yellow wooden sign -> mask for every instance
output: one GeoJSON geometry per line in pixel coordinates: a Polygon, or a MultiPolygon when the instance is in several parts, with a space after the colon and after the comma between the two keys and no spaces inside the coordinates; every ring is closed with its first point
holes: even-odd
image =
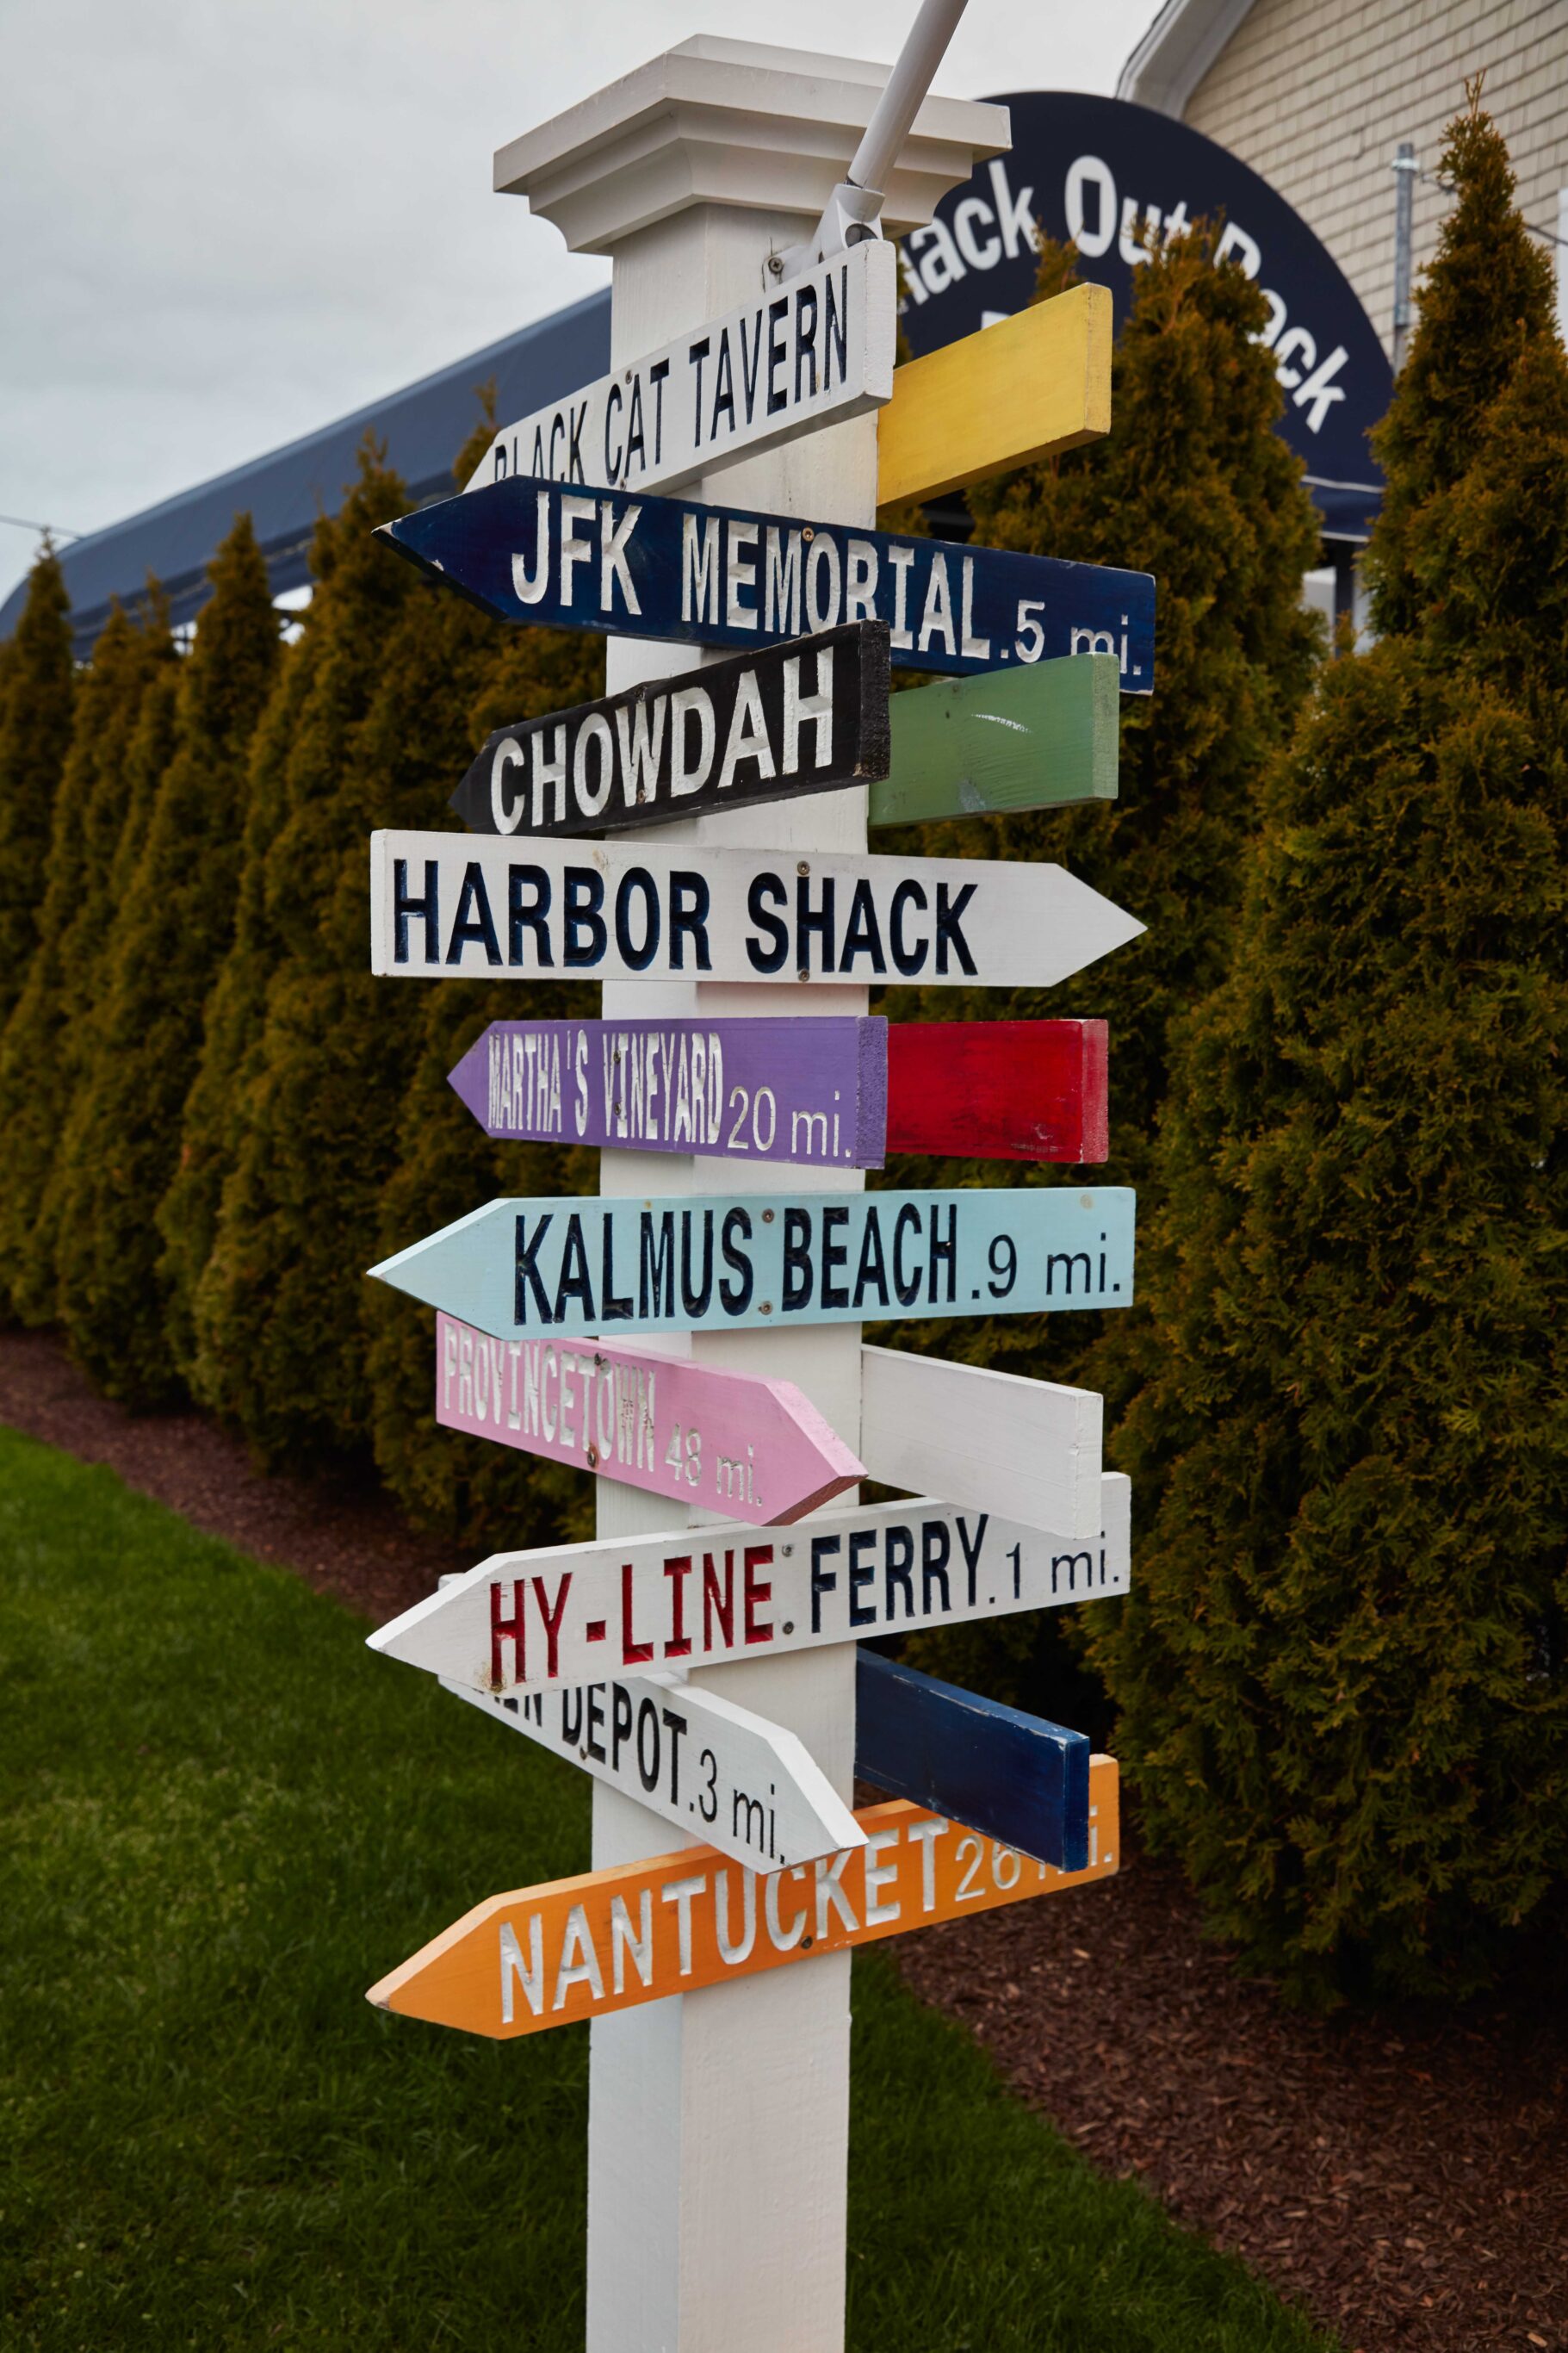
{"type": "Polygon", "coordinates": [[[1111,294],[1102,286],[1084,283],[897,369],[891,398],[879,412],[878,505],[928,499],[1098,438],[1110,429],[1112,326],[1111,294]]]}
{"type": "Polygon", "coordinates": [[[1114,1875],[1119,1857],[1119,1767],[1102,1755],[1090,1759],[1089,1867],[1071,1873],[1037,1862],[915,1804],[890,1801],[857,1813],[867,1844],[764,1876],[702,1846],[503,1894],[479,1905],[368,1991],[377,2007],[500,2040],[531,2033],[1057,1891],[1114,1875]]]}

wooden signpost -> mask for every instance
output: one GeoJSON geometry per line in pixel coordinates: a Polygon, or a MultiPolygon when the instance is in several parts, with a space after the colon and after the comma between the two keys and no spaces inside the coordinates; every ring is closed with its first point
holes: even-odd
{"type": "Polygon", "coordinates": [[[879,503],[927,500],[1082,444],[1110,431],[1113,306],[1108,289],[1084,283],[906,364],[896,373],[892,396],[879,421],[879,503]]]}
{"type": "Polygon", "coordinates": [[[798,1016],[793,1018],[741,1018],[492,1022],[449,1074],[449,1082],[489,1134],[500,1140],[563,1142],[658,1153],[700,1153],[733,1162],[881,1167],[889,1151],[1089,1165],[1108,1157],[1107,1025],[1091,1020],[890,1025],[882,1017],[798,1016]]]}
{"type": "Polygon", "coordinates": [[[858,622],[790,646],[772,648],[493,733],[459,785],[449,804],[474,831],[506,836],[554,837],[613,831],[868,783],[888,773],[889,676],[887,629],[880,622],[858,622]]]}
{"type": "Polygon", "coordinates": [[[1080,445],[1110,430],[1112,304],[1106,288],[1082,284],[891,372],[892,288],[847,283],[846,261],[886,273],[876,247],[864,245],[794,283],[787,293],[743,310],[500,431],[465,488],[471,492],[517,473],[563,482],[634,489],[670,488],[704,466],[788,438],[828,418],[842,351],[836,415],[884,401],[878,438],[878,505],[927,499],[1080,445]],[[820,389],[812,344],[824,332],[820,389]],[[796,364],[794,340],[806,330],[796,364]]]}
{"type": "Polygon", "coordinates": [[[1066,806],[1117,797],[1120,691],[1115,660],[1108,654],[1079,655],[927,686],[889,700],[886,625],[865,621],[799,644],[717,662],[666,681],[648,681],[610,699],[493,732],[449,802],[473,832],[500,835],[570,835],[598,832],[868,783],[868,822],[873,826],[1066,806]]]}
{"type": "Polygon", "coordinates": [[[1103,1021],[894,1024],[889,1033],[888,1150],[1002,1159],[1092,1165],[1108,1157],[1108,1032],[1103,1021]]]}
{"type": "Polygon", "coordinates": [[[1119,1782],[1115,1760],[1097,1755],[1090,1763],[1090,1860],[1080,1871],[1061,1872],[918,1806],[896,1800],[857,1814],[865,1843],[831,1859],[762,1877],[704,1846],[687,1849],[490,1898],[479,1905],[370,1989],[367,2000],[381,2008],[500,2041],[834,1953],[940,1921],[1091,1883],[1114,1874],[1119,1860],[1119,1782]]]}
{"type": "Polygon", "coordinates": [[[567,1686],[647,1667],[681,1672],[994,1617],[1125,1593],[1130,1581],[1131,1501],[1126,1478],[1104,1473],[1100,1539],[1052,1535],[924,1498],[876,1505],[836,1506],[790,1530],[773,1531],[734,1523],[490,1556],[369,1636],[369,1647],[450,1681],[491,1694],[567,1686]]]}
{"type": "Polygon", "coordinates": [[[891,1487],[933,1486],[950,1503],[1073,1536],[1096,1535],[1100,1528],[1101,1398],[1095,1393],[885,1348],[862,1348],[862,1462],[792,1384],[594,1340],[503,1341],[441,1312],[437,1318],[437,1420],[443,1426],[609,1476],[630,1486],[761,1525],[792,1525],[868,1475],[891,1487]]]}
{"type": "Polygon", "coordinates": [[[689,1833],[705,1839],[727,1858],[765,1873],[863,1844],[864,1832],[798,1736],[722,1697],[657,1671],[521,1695],[482,1693],[453,1681],[444,1687],[689,1833]]]}
{"type": "Polygon", "coordinates": [[[380,535],[407,558],[507,622],[582,628],[744,651],[866,618],[886,622],[895,667],[960,674],[1095,651],[1114,655],[1123,692],[1151,693],[1154,676],[1154,580],[1145,574],[813,521],[753,508],[705,504],[606,490],[576,491],[521,475],[432,504],[380,527],[380,535]]]}
{"type": "Polygon", "coordinates": [[[437,1323],[437,1419],[441,1425],[601,1473],[635,1488],[761,1525],[792,1524],[856,1484],[867,1469],[793,1383],[643,1352],[601,1340],[503,1341],[443,1313],[437,1323]]]}
{"type": "Polygon", "coordinates": [[[1080,1537],[1096,1535],[1102,1524],[1101,1485],[1103,1401],[1099,1393],[992,1370],[988,1367],[868,1345],[862,1349],[861,1448],[868,1475],[888,1486],[936,1493],[954,1505],[993,1512],[1005,1520],[1080,1537]]]}
{"type": "MultiPolygon", "coordinates": [[[[688,1831],[695,1815],[703,1836],[725,1856],[767,1873],[864,1842],[858,1825],[797,1738],[715,1694],[656,1670],[574,1687],[496,1694],[444,1678],[442,1687],[688,1831]]],[[[1089,1743],[1084,1736],[927,1676],[861,1646],[858,1657],[856,1776],[891,1796],[910,1799],[1061,1871],[1081,1871],[1088,1862],[1089,1743]]]]}
{"type": "Polygon", "coordinates": [[[1089,1861],[1089,1744],[1086,1736],[897,1664],[862,1646],[858,1652],[857,1693],[857,1772],[876,1788],[932,1809],[1036,1860],[1072,1873],[1084,1868],[1089,1861]]]}
{"type": "Polygon", "coordinates": [[[889,774],[871,786],[868,819],[872,826],[1023,811],[1116,798],[1118,789],[1120,690],[1116,662],[1109,653],[1089,653],[931,684],[894,697],[889,706],[890,762],[889,774]]]}
{"type": "Polygon", "coordinates": [[[537,841],[518,845],[449,833],[378,830],[371,840],[372,970],[408,977],[574,978],[586,980],[797,981],[1049,987],[1139,934],[1144,926],[1058,866],[962,859],[917,860],[828,852],[800,859],[753,849],[537,841]]]}
{"type": "Polygon", "coordinates": [[[861,1345],[863,1321],[1128,1304],[1132,1295],[1132,1196],[1075,1187],[866,1195],[863,1171],[898,1151],[1086,1164],[1106,1155],[1106,1032],[1097,1022],[888,1026],[867,1012],[872,984],[1051,988],[1142,928],[1061,870],[1024,860],[867,857],[866,826],[1114,797],[1118,694],[1153,691],[1155,584],[1145,575],[877,531],[877,498],[925,497],[1084,439],[1109,423],[1108,304],[1086,287],[890,376],[892,254],[879,237],[929,221],[939,194],[1007,143],[1002,109],[921,99],[964,0],[923,0],[903,57],[874,98],[857,68],[732,41],[687,43],[503,150],[497,181],[615,267],[611,370],[498,436],[469,491],[384,527],[396,552],[506,621],[608,632],[605,698],[492,736],[458,796],[472,834],[378,833],[372,842],[372,969],[406,976],[601,982],[601,1019],[494,1023],[452,1079],[491,1134],[601,1145],[600,1198],[494,1201],[374,1270],[437,1308],[437,1412],[444,1422],[594,1471],[598,1535],[591,1544],[493,1556],[371,1638],[594,1776],[593,1871],[483,1904],[372,1991],[384,2006],[500,2038],[590,2019],[587,2353],[842,2353],[851,1945],[1109,1874],[1118,1860],[1116,1765],[1091,1760],[1084,1848],[1084,1742],[858,1653],[868,1639],[1124,1593],[1131,1575],[1128,1482],[1101,1471],[1097,1398],[861,1345]],[[857,1757],[903,1796],[855,1818],[847,1810],[857,1757]],[[845,1498],[862,1465],[913,1496],[871,1506],[845,1498]],[[887,702],[889,662],[948,681],[887,702]],[[682,820],[662,841],[574,839],[682,820]],[[831,987],[826,1016],[799,1013],[801,984],[831,987]],[[843,123],[871,116],[843,179],[843,123]],[[644,1152],[669,1155],[657,1198],[644,1152]]]}
{"type": "Polygon", "coordinates": [[[1132,1303],[1134,1197],[1130,1188],[1056,1187],[838,1196],[823,1193],[624,1199],[572,1197],[497,1199],[374,1266],[368,1273],[498,1338],[718,1330],[869,1321],[892,1315],[964,1316],[1126,1307],[1132,1303]]]}
{"type": "Polygon", "coordinates": [[[814,427],[861,413],[888,400],[893,388],[897,306],[894,249],[878,239],[849,248],[756,300],[499,431],[466,488],[471,493],[513,475],[636,491],[679,485],[707,468],[791,440],[814,427]]]}

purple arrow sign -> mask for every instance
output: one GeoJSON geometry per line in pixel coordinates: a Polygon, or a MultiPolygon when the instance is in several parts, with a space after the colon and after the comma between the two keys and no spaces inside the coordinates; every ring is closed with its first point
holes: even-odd
{"type": "Polygon", "coordinates": [[[886,1023],[878,1018],[805,1016],[784,1019],[519,1021],[492,1024],[448,1075],[464,1103],[493,1137],[710,1154],[779,1163],[878,1166],[883,1163],[887,1095],[886,1023]]]}
{"type": "Polygon", "coordinates": [[[442,1312],[437,1327],[437,1417],[441,1425],[600,1472],[623,1483],[759,1525],[788,1524],[843,1493],[865,1475],[865,1468],[795,1384],[589,1339],[507,1342],[494,1338],[442,1312]]]}

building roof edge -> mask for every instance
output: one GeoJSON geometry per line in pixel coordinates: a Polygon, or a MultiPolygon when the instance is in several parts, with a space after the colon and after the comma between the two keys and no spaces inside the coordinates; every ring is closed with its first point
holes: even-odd
{"type": "Polygon", "coordinates": [[[1137,103],[1180,121],[1192,94],[1250,12],[1254,0],[1164,0],[1164,5],[1124,66],[1115,90],[1116,98],[1137,103]]]}

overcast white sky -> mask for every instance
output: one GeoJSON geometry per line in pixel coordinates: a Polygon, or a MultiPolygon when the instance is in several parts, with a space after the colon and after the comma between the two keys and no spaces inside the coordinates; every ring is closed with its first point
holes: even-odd
{"type": "MultiPolygon", "coordinates": [[[[567,254],[555,230],[489,188],[492,149],[676,42],[701,30],[889,60],[913,15],[915,0],[0,0],[0,512],[90,532],[310,430],[593,290],[608,265],[567,254]]],[[[958,96],[1059,87],[1109,92],[1158,0],[972,0],[937,86],[958,96]]],[[[32,560],[34,539],[0,527],[0,597],[32,560]]]]}

